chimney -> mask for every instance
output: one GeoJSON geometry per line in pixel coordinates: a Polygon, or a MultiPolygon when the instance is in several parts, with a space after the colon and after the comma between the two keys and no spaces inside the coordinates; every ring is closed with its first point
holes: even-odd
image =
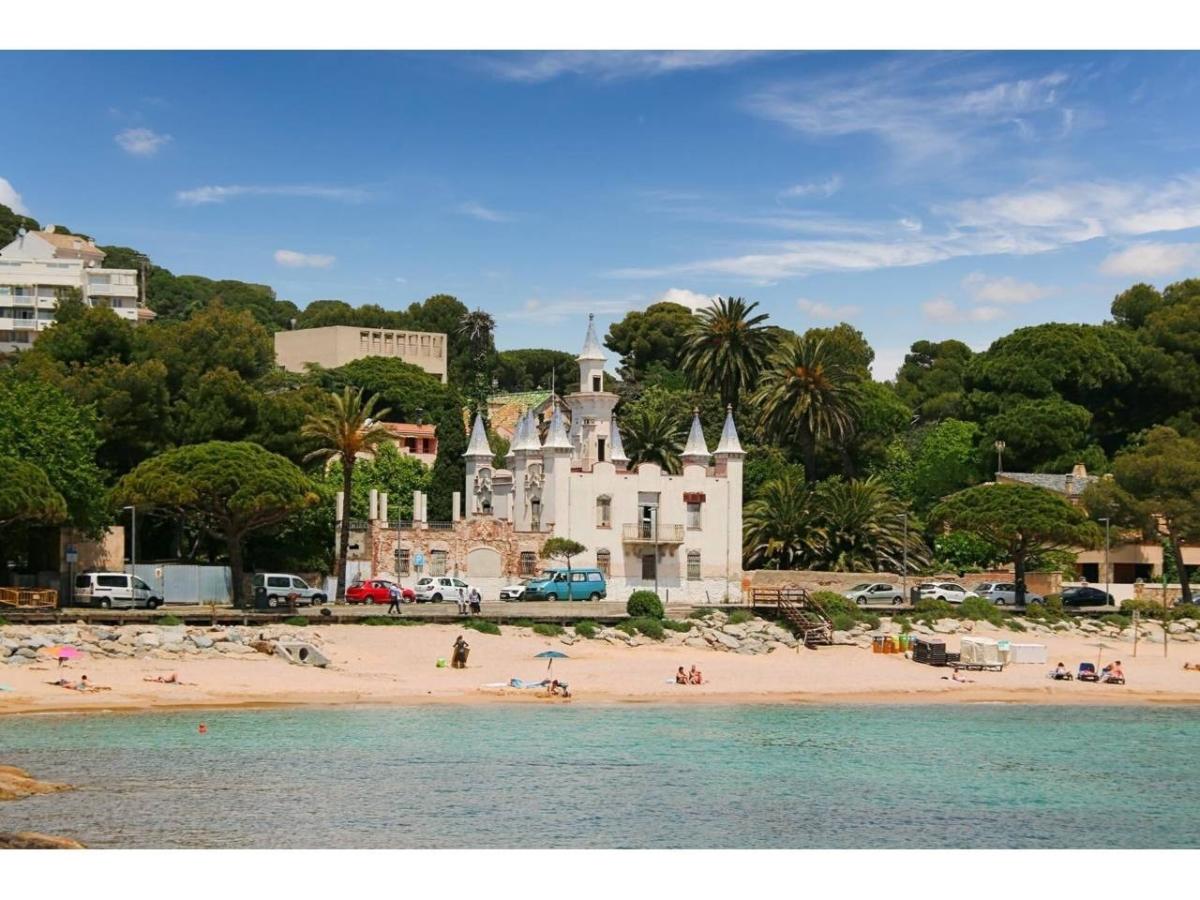
{"type": "Polygon", "coordinates": [[[1088,474],[1084,463],[1076,463],[1072,471],[1072,476],[1076,481],[1086,479],[1088,474]]]}

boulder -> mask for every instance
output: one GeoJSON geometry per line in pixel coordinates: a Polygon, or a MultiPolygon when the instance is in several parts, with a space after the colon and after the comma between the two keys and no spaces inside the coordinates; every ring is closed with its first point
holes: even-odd
{"type": "Polygon", "coordinates": [[[697,636],[687,636],[683,642],[684,646],[696,649],[707,649],[709,646],[708,642],[702,638],[697,636]]]}
{"type": "Polygon", "coordinates": [[[47,835],[36,832],[0,832],[0,849],[30,850],[47,849],[86,849],[85,845],[71,838],[47,835]]]}
{"type": "Polygon", "coordinates": [[[20,657],[27,659],[32,660],[37,658],[37,650],[29,646],[23,646],[14,651],[13,656],[20,657]]]}
{"type": "Polygon", "coordinates": [[[7,657],[0,658],[0,662],[9,665],[17,666],[24,665],[28,665],[33,663],[35,659],[15,653],[7,657]]]}
{"type": "Polygon", "coordinates": [[[202,634],[189,635],[189,640],[197,649],[206,649],[211,648],[214,644],[214,640],[209,636],[202,634]]]}
{"type": "Polygon", "coordinates": [[[950,634],[957,633],[960,627],[960,623],[957,619],[944,618],[936,621],[933,626],[933,631],[940,634],[950,634]]]}
{"type": "Polygon", "coordinates": [[[854,639],[855,636],[850,632],[837,630],[833,632],[832,637],[833,644],[842,644],[851,643],[854,639]]]}
{"type": "Polygon", "coordinates": [[[137,635],[133,642],[135,646],[141,648],[156,648],[160,646],[161,642],[157,633],[151,632],[144,632],[137,635]]]}
{"type": "Polygon", "coordinates": [[[1184,625],[1182,621],[1178,621],[1169,623],[1167,629],[1170,634],[1175,635],[1187,632],[1189,629],[1184,625]]]}
{"type": "Polygon", "coordinates": [[[715,631],[711,631],[705,635],[709,642],[717,649],[734,650],[738,649],[741,645],[741,641],[733,636],[723,632],[715,631]]]}

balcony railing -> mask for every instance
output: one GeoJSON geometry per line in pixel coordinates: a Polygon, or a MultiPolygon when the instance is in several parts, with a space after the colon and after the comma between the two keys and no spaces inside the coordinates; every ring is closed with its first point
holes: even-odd
{"type": "Polygon", "coordinates": [[[684,539],[684,526],[677,524],[671,524],[638,522],[623,524],[622,537],[624,543],[681,544],[684,539]]]}

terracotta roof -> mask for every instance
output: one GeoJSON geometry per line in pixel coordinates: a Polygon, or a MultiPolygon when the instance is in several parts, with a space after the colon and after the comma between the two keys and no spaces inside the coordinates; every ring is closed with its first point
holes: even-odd
{"type": "Polygon", "coordinates": [[[436,437],[436,426],[428,424],[396,423],[386,423],[381,423],[383,428],[391,434],[400,437],[436,437]]]}
{"type": "Polygon", "coordinates": [[[103,258],[105,254],[96,247],[94,243],[80,236],[39,231],[34,233],[57,249],[70,251],[91,252],[103,258]],[[78,241],[79,247],[75,246],[78,241]]]}

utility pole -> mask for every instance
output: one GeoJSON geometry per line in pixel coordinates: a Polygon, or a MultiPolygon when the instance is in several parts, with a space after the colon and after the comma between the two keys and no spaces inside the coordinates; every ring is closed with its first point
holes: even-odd
{"type": "Polygon", "coordinates": [[[1109,561],[1110,543],[1110,517],[1104,517],[1099,520],[1105,522],[1105,542],[1104,565],[1104,573],[1106,600],[1105,603],[1108,604],[1110,597],[1110,565],[1109,561]]]}
{"type": "Polygon", "coordinates": [[[903,529],[903,539],[902,586],[902,602],[908,602],[907,577],[907,547],[908,529],[907,525],[908,513],[902,513],[903,529]]]}
{"type": "Polygon", "coordinates": [[[997,452],[997,456],[998,460],[997,465],[997,475],[1001,474],[1003,471],[1003,465],[1002,458],[1006,445],[1005,441],[997,439],[994,443],[994,447],[997,452]]]}
{"type": "Polygon", "coordinates": [[[123,508],[131,511],[131,536],[130,547],[131,569],[131,574],[136,577],[136,506],[130,505],[123,508]]]}

